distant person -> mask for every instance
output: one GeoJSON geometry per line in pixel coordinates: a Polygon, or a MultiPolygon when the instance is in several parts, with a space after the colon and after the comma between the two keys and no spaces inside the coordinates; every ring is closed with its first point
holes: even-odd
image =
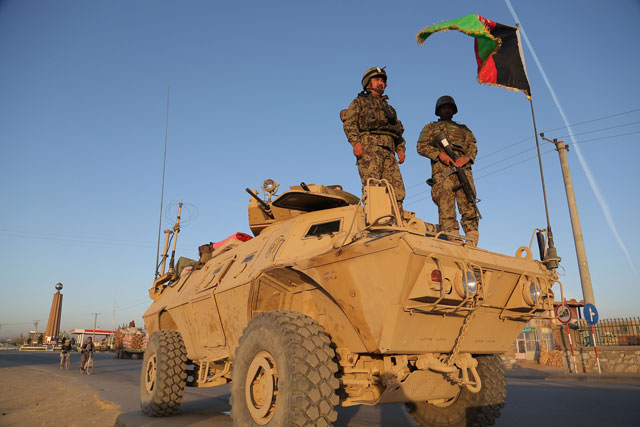
{"type": "Polygon", "coordinates": [[[440,230],[445,232],[459,234],[459,224],[456,218],[456,201],[461,215],[461,224],[466,236],[473,239],[473,243],[477,244],[479,237],[478,227],[479,219],[473,204],[469,201],[461,187],[458,176],[451,172],[451,164],[463,169],[475,194],[471,167],[477,154],[476,140],[473,134],[465,125],[451,120],[458,110],[453,97],[444,95],[437,100],[434,113],[441,118],[437,121],[427,124],[421,132],[417,144],[417,150],[420,155],[427,157],[431,160],[432,178],[428,181],[432,187],[431,192],[432,198],[438,209],[440,230]],[[444,135],[450,144],[457,159],[454,161],[442,148],[438,139],[440,134],[444,135]]]}
{"type": "Polygon", "coordinates": [[[361,83],[363,89],[351,103],[349,107],[340,113],[345,134],[352,147],[364,191],[364,187],[368,178],[386,179],[393,188],[400,209],[402,212],[402,203],[405,197],[405,189],[401,173],[398,165],[404,162],[406,145],[403,135],[404,130],[395,110],[387,101],[389,96],[382,96],[387,86],[387,76],[384,68],[375,67],[369,69],[364,73],[361,83]],[[396,152],[398,157],[396,161],[396,152]]]}
{"type": "Polygon", "coordinates": [[[63,340],[61,347],[60,354],[60,367],[62,368],[66,364],[70,357],[70,354],[72,350],[71,342],[67,340],[63,340]]]}
{"type": "Polygon", "coordinates": [[[81,370],[84,370],[85,362],[88,360],[89,356],[92,356],[95,350],[95,346],[92,340],[92,337],[88,337],[86,342],[82,344],[81,349],[81,370]]]}

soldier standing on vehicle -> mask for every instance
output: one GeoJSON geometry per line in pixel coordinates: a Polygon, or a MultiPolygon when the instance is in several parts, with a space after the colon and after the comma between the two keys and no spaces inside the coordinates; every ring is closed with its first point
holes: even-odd
{"type": "Polygon", "coordinates": [[[364,74],[361,81],[363,89],[346,110],[342,110],[340,114],[348,141],[352,146],[364,190],[367,178],[386,179],[393,187],[400,210],[402,211],[402,202],[405,196],[405,188],[398,164],[402,164],[405,159],[405,141],[402,136],[404,130],[395,110],[387,101],[388,96],[382,96],[387,86],[387,76],[384,68],[376,67],[367,70],[364,74]],[[396,152],[399,157],[396,161],[396,152]]]}
{"type": "Polygon", "coordinates": [[[436,103],[435,114],[441,118],[437,121],[429,123],[423,128],[417,143],[417,150],[420,155],[427,157],[431,160],[432,172],[432,177],[428,182],[432,187],[431,192],[432,198],[438,208],[440,230],[446,232],[459,233],[459,226],[456,216],[455,206],[456,202],[461,216],[461,224],[466,236],[474,239],[476,245],[479,237],[478,227],[479,214],[474,203],[470,202],[461,185],[458,177],[451,167],[462,168],[472,188],[475,197],[475,187],[473,183],[471,166],[474,162],[477,152],[476,140],[472,132],[463,124],[457,123],[451,119],[458,111],[454,99],[446,95],[439,98],[436,103]],[[442,135],[447,139],[457,159],[455,161],[445,151],[439,142],[442,135]]]}

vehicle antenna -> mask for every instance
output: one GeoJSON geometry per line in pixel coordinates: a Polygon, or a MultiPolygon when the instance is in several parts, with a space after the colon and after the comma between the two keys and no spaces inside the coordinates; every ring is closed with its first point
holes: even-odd
{"type": "Polygon", "coordinates": [[[169,106],[170,88],[168,85],[167,95],[166,112],[165,135],[164,147],[163,166],[161,192],[160,210],[159,217],[158,237],[157,244],[157,252],[155,272],[155,278],[159,277],[158,265],[159,267],[159,251],[161,235],[162,214],[163,204],[164,186],[166,166],[167,141],[168,139],[168,128],[169,106]]]}

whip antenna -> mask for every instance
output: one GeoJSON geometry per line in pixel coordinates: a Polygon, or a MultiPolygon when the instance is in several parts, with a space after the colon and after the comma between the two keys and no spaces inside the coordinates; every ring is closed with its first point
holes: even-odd
{"type": "Polygon", "coordinates": [[[159,218],[158,236],[157,245],[157,252],[155,272],[155,279],[159,276],[158,268],[159,256],[159,250],[161,235],[161,229],[162,217],[163,203],[164,187],[166,164],[167,143],[168,135],[168,127],[169,107],[169,103],[170,87],[168,87],[167,94],[166,112],[165,133],[164,149],[162,178],[161,191],[160,211],[159,218]]]}

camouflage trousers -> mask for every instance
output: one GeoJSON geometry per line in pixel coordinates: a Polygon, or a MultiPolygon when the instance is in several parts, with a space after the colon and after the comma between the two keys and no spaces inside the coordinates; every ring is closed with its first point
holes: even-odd
{"type": "Polygon", "coordinates": [[[381,179],[386,179],[393,188],[398,202],[402,202],[405,197],[405,189],[401,173],[394,152],[382,147],[374,146],[364,146],[364,154],[356,162],[361,179],[363,192],[366,182],[368,178],[381,179]]]}
{"type": "MultiPolygon", "coordinates": [[[[456,210],[455,208],[456,202],[462,218],[460,222],[465,233],[478,230],[478,226],[479,220],[473,206],[468,200],[462,188],[454,192],[454,189],[460,185],[457,175],[454,173],[445,178],[440,174],[435,174],[434,179],[436,181],[431,190],[431,195],[434,202],[438,207],[439,221],[441,231],[459,233],[459,225],[456,216],[456,210]]],[[[472,174],[469,169],[465,169],[465,173],[475,193],[475,187],[473,181],[472,174]]]]}

